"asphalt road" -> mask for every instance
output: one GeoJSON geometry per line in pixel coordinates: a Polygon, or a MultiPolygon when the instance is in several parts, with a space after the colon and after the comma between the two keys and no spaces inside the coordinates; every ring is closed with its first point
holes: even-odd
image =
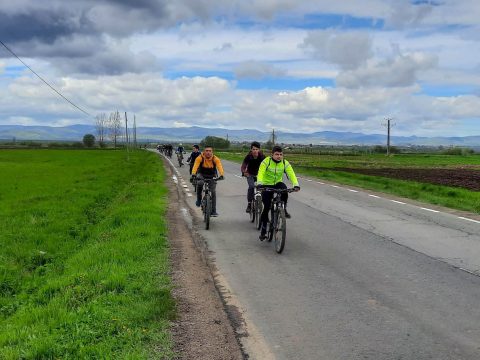
{"type": "MultiPolygon", "coordinates": [[[[245,214],[247,181],[239,177],[239,165],[224,161],[226,180],[217,184],[219,218],[212,218],[211,229],[200,231],[213,254],[217,268],[228,284],[230,293],[240,304],[251,325],[275,359],[480,359],[480,276],[480,222],[467,219],[426,206],[421,206],[341,186],[336,187],[317,180],[300,178],[301,191],[290,195],[288,208],[293,217],[287,223],[287,242],[283,255],[276,254],[272,243],[258,241],[258,233],[245,214]]],[[[177,177],[188,179],[188,170],[182,166],[177,177]]],[[[187,196],[188,203],[200,214],[194,205],[194,196],[187,196]]],[[[251,359],[260,358],[252,347],[251,359]]]]}

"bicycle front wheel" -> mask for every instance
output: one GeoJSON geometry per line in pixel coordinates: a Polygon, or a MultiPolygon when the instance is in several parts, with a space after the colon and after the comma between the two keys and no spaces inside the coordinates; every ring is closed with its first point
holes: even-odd
{"type": "Polygon", "coordinates": [[[205,229],[207,230],[209,229],[211,213],[212,209],[212,201],[210,196],[209,194],[206,198],[205,209],[204,217],[205,225],[205,229]]]}
{"type": "Polygon", "coordinates": [[[281,208],[282,209],[279,209],[275,223],[274,232],[275,248],[276,252],[280,254],[284,250],[286,239],[286,224],[285,209],[281,208]]]}

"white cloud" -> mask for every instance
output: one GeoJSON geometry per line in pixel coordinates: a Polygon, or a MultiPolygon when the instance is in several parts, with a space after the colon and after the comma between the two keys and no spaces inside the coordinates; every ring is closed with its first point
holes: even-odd
{"type": "Polygon", "coordinates": [[[0,75],[2,75],[5,71],[6,64],[4,62],[0,61],[0,75]]]}

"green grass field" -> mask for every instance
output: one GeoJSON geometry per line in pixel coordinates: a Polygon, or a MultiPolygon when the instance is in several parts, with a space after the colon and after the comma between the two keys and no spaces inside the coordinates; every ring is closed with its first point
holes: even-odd
{"type": "MultiPolygon", "coordinates": [[[[480,169],[480,155],[459,156],[451,155],[444,155],[402,154],[389,157],[382,155],[366,155],[352,156],[291,154],[286,152],[285,156],[292,164],[297,173],[332,181],[339,183],[408,198],[419,201],[480,214],[480,192],[466,190],[461,188],[429,184],[420,182],[394,179],[333,170],[333,168],[452,168],[466,166],[480,169]]],[[[241,162],[246,154],[237,152],[221,152],[216,154],[225,159],[241,162]]]]}
{"type": "Polygon", "coordinates": [[[165,176],[162,164],[154,153],[132,152],[127,162],[125,152],[115,151],[52,150],[2,150],[0,154],[0,359],[123,359],[168,358],[173,356],[168,322],[175,316],[174,302],[171,296],[165,214],[167,202],[167,190],[163,183],[165,176]]]}

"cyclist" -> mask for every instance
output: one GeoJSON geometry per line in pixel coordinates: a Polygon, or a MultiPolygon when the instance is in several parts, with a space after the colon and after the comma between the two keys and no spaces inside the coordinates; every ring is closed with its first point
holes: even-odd
{"type": "MultiPolygon", "coordinates": [[[[196,206],[201,207],[202,190],[204,183],[204,179],[211,179],[220,174],[219,180],[224,180],[224,171],[220,160],[217,156],[213,154],[213,150],[212,146],[208,146],[206,145],[203,152],[197,157],[194,163],[191,174],[191,179],[196,176],[197,178],[197,195],[196,206]]],[[[216,209],[216,183],[211,181],[210,187],[212,198],[212,211],[211,216],[214,217],[218,216],[216,209]]]]}
{"type": "MultiPolygon", "coordinates": [[[[294,187],[295,191],[299,191],[300,187],[294,171],[289,162],[283,158],[283,149],[279,146],[275,145],[272,149],[272,155],[264,159],[260,165],[257,177],[257,187],[262,188],[287,189],[286,184],[282,182],[284,172],[294,187]]],[[[260,239],[263,240],[266,238],[266,234],[269,210],[272,202],[273,192],[264,191],[262,194],[263,210],[260,221],[261,221],[261,228],[260,239]]],[[[291,218],[291,215],[287,212],[286,207],[288,199],[288,193],[281,193],[281,198],[285,205],[285,218],[291,218]]]]}
{"type": "Polygon", "coordinates": [[[195,144],[196,145],[193,145],[191,154],[190,155],[187,159],[187,163],[191,164],[190,165],[190,174],[192,173],[192,169],[195,161],[197,157],[201,154],[199,148],[199,146],[195,144]]]}
{"type": "Polygon", "coordinates": [[[179,143],[178,148],[177,146],[176,153],[179,154],[183,154],[185,151],[183,146],[182,143],[179,143]]]}
{"type": "Polygon", "coordinates": [[[248,214],[251,210],[251,201],[253,201],[254,195],[254,191],[255,183],[257,179],[257,175],[260,164],[265,159],[265,155],[260,151],[260,143],[256,141],[252,142],[250,148],[250,152],[246,156],[243,161],[241,168],[242,175],[246,177],[248,185],[247,198],[248,205],[247,206],[246,211],[248,214]]]}
{"type": "Polygon", "coordinates": [[[175,151],[179,165],[180,166],[184,165],[183,164],[184,155],[183,157],[183,155],[185,151],[183,146],[182,143],[179,143],[179,144],[175,151]]]}

